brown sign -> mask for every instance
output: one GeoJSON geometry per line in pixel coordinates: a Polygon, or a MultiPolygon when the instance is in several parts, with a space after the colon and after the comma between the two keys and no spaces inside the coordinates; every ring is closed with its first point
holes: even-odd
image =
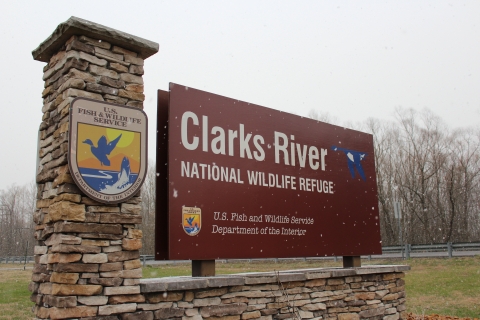
{"type": "MultiPolygon", "coordinates": [[[[157,239],[157,259],[181,259],[204,260],[226,258],[353,256],[381,253],[381,246],[372,135],[329,124],[170,83],[169,104],[166,99],[167,93],[159,91],[159,146],[168,147],[168,178],[164,168],[160,168],[157,190],[168,190],[168,198],[159,205],[157,219],[157,239]],[[162,130],[168,123],[168,132],[162,130]]],[[[157,165],[165,162],[165,150],[159,149],[157,154],[164,157],[157,165]]]]}
{"type": "Polygon", "coordinates": [[[92,199],[105,203],[118,203],[131,197],[140,189],[145,177],[147,166],[147,118],[144,112],[140,109],[118,105],[82,98],[72,100],[70,112],[69,165],[73,179],[82,191],[92,199]]]}

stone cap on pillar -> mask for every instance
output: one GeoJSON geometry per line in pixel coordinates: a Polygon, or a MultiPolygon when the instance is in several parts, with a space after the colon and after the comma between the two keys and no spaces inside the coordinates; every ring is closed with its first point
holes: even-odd
{"type": "Polygon", "coordinates": [[[99,40],[105,41],[131,51],[138,53],[140,58],[145,59],[158,52],[159,48],[159,44],[121,31],[114,29],[86,20],[72,16],[66,21],[58,25],[54,32],[34,50],[32,52],[33,59],[44,62],[49,62],[50,58],[59,51],[59,50],[67,41],[73,35],[90,37],[99,40]]]}

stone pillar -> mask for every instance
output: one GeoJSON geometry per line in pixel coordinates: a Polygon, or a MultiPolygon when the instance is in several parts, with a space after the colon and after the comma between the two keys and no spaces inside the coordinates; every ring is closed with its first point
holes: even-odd
{"type": "Polygon", "coordinates": [[[135,311],[138,303],[144,302],[144,297],[140,293],[141,263],[139,257],[142,233],[136,226],[142,222],[139,194],[122,203],[109,205],[96,202],[85,196],[73,182],[67,163],[70,102],[76,97],[82,97],[141,108],[144,100],[143,87],[144,60],[158,51],[159,44],[78,18],[72,17],[58,26],[51,36],[32,52],[34,59],[48,63],[44,68],[43,113],[39,137],[39,159],[37,171],[37,209],[35,213],[35,264],[29,289],[32,293],[31,300],[35,303],[34,312],[37,319],[119,319],[115,314],[135,311]]]}

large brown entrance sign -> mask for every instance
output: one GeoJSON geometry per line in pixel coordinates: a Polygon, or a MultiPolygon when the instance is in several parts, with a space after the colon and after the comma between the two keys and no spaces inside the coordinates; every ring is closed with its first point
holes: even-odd
{"type": "Polygon", "coordinates": [[[158,163],[167,163],[166,156],[168,152],[168,177],[165,166],[160,166],[157,190],[168,190],[168,199],[159,204],[157,227],[157,243],[157,259],[177,259],[210,260],[225,258],[356,256],[367,254],[381,254],[373,143],[372,135],[305,118],[175,84],[170,84],[170,92],[159,92],[159,110],[158,163]]]}

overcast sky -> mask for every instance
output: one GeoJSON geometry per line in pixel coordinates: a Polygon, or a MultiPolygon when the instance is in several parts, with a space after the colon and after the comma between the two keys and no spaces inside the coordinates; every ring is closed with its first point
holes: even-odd
{"type": "Polygon", "coordinates": [[[362,121],[370,117],[393,120],[394,108],[398,106],[420,110],[427,107],[442,118],[451,128],[472,126],[480,128],[480,1],[199,1],[80,1],[3,1],[0,12],[1,102],[0,130],[1,140],[0,190],[13,184],[22,185],[34,180],[37,132],[41,117],[44,63],[32,60],[31,51],[50,35],[59,23],[76,16],[159,43],[160,51],[145,62],[145,110],[150,119],[149,138],[150,158],[154,157],[155,139],[156,89],[167,90],[169,81],[233,98],[304,116],[312,110],[329,113],[341,122],[362,121]]]}

